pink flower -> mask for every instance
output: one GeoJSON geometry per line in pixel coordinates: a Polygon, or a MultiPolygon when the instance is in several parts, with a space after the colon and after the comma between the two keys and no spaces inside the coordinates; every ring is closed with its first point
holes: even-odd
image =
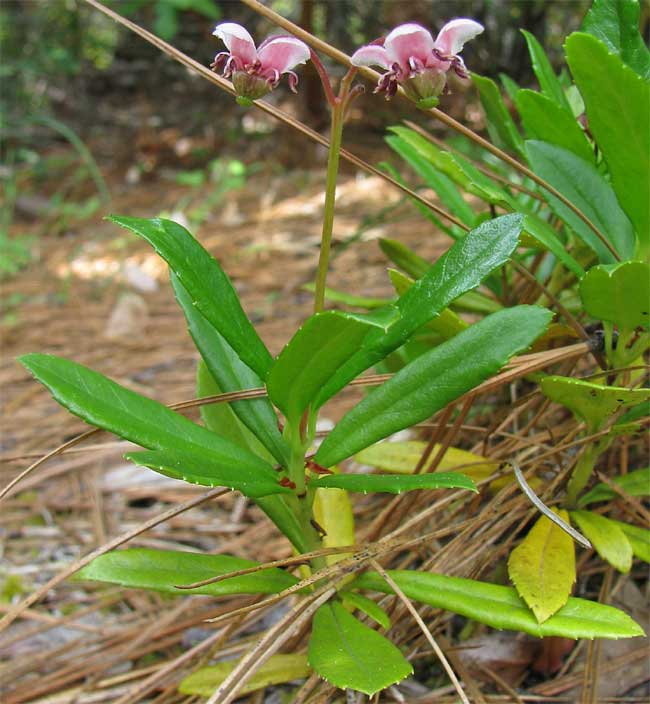
{"type": "Polygon", "coordinates": [[[483,25],[469,19],[456,19],[447,23],[440,31],[435,41],[429,31],[419,25],[411,23],[401,25],[392,30],[384,40],[383,45],[371,44],[358,49],[352,57],[352,63],[356,66],[367,66],[376,65],[388,70],[380,79],[375,92],[385,91],[387,99],[393,96],[397,90],[398,84],[402,86],[408,97],[417,102],[434,100],[443,90],[446,84],[447,72],[452,69],[463,78],[470,77],[459,54],[465,43],[483,31],[483,25]]]}
{"type": "Polygon", "coordinates": [[[281,75],[288,74],[289,86],[294,93],[299,79],[292,69],[299,64],[305,63],[310,58],[310,50],[305,43],[291,36],[277,36],[268,38],[256,49],[253,39],[244,27],[235,23],[223,23],[216,26],[213,34],[223,41],[228,50],[216,55],[211,67],[216,73],[223,65],[223,77],[231,78],[240,103],[247,104],[265,95],[278,85],[281,75]]]}

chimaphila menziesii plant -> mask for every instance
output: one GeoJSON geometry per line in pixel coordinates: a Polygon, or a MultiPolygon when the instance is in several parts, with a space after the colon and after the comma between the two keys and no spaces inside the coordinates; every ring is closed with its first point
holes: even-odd
{"type": "MultiPolygon", "coordinates": [[[[202,684],[191,676],[180,687],[186,693],[204,693],[205,677],[213,677],[211,702],[230,702],[258,666],[311,620],[307,654],[291,653],[292,663],[336,686],[371,694],[400,681],[413,671],[401,648],[357,616],[358,611],[390,630],[390,615],[363,592],[399,593],[402,597],[445,609],[498,629],[519,630],[537,636],[625,638],[642,634],[642,629],[621,610],[568,595],[542,611],[510,586],[410,569],[385,572],[377,560],[410,544],[427,545],[432,536],[402,539],[402,527],[360,548],[356,542],[349,492],[399,494],[417,489],[477,490],[467,474],[447,470],[369,475],[339,471],[340,462],[376,449],[381,440],[426,420],[461,397],[466,405],[508,363],[507,382],[527,377],[555,361],[575,360],[575,355],[589,353],[590,345],[547,348],[555,331],[548,330],[553,314],[542,304],[509,306],[502,283],[508,277],[507,262],[529,262],[528,253],[521,241],[529,213],[512,208],[507,214],[481,213],[432,266],[424,262],[415,280],[395,278],[398,297],[368,314],[323,309],[345,109],[356,94],[354,65],[341,79],[337,96],[318,57],[305,47],[265,52],[273,38],[256,50],[248,32],[232,22],[220,25],[215,31],[231,52],[217,61],[234,79],[242,73],[236,92],[249,103],[263,87],[265,94],[309,52],[322,79],[332,118],[322,234],[313,312],[276,357],[272,356],[242,308],[235,289],[220,265],[183,226],[166,219],[110,218],[152,244],[169,265],[175,294],[201,356],[197,393],[202,397],[235,393],[236,401],[204,408],[203,426],[74,362],[48,355],[26,355],[21,362],[75,414],[144,448],[126,456],[135,463],[178,479],[237,490],[254,501],[289,540],[305,570],[300,580],[287,569],[265,567],[233,556],[128,548],[96,558],[83,572],[83,577],[179,594],[179,585],[191,593],[214,595],[250,594],[271,595],[246,608],[255,610],[292,594],[299,598],[291,612],[259,638],[259,642],[229,670],[218,675],[197,673],[202,684]],[[316,448],[316,421],[321,407],[360,374],[410,346],[422,330],[437,335],[434,346],[411,357],[406,352],[406,363],[350,410],[316,448]],[[449,308],[462,298],[483,304],[469,324],[449,308]],[[473,290],[484,284],[493,296],[483,296],[473,290]],[[536,343],[536,352],[512,361],[536,343]],[[266,395],[246,390],[265,388],[266,395]]],[[[402,85],[424,75],[438,97],[451,67],[465,73],[457,53],[481,26],[467,19],[448,23],[435,42],[423,39],[419,25],[404,25],[388,35],[383,50],[395,52],[384,86],[402,85]],[[402,27],[417,27],[418,43],[401,53],[402,27]]],[[[555,525],[542,526],[555,545],[567,534],[555,525]]],[[[459,533],[453,525],[435,533],[437,540],[459,533]]],[[[477,454],[452,466],[484,462],[477,454]]],[[[524,514],[512,519],[501,516],[516,531],[524,514]]],[[[454,506],[462,506],[467,492],[456,492],[454,506]]],[[[425,625],[425,635],[448,668],[425,625]]],[[[496,469],[488,462],[487,480],[496,469]]],[[[423,469],[431,466],[423,454],[423,469]]]]}
{"type": "Polygon", "coordinates": [[[393,97],[400,85],[411,100],[431,108],[437,103],[438,97],[446,87],[448,71],[453,70],[459,77],[467,79],[469,75],[459,54],[465,43],[483,32],[483,26],[472,19],[459,18],[445,24],[434,40],[430,32],[419,24],[409,23],[398,26],[389,33],[384,40],[361,47],[350,58],[355,66],[378,66],[386,70],[379,80],[375,92],[384,92],[387,99],[393,97]]]}

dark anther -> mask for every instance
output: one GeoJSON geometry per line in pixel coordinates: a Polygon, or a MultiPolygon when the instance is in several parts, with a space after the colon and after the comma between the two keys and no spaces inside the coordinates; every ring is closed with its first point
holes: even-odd
{"type": "Polygon", "coordinates": [[[311,459],[307,459],[305,463],[306,468],[313,472],[317,474],[333,474],[332,471],[318,464],[311,459]]]}
{"type": "Polygon", "coordinates": [[[279,484],[284,487],[287,487],[291,489],[295,489],[296,488],[296,484],[291,480],[287,477],[283,477],[280,481],[279,484]]]}

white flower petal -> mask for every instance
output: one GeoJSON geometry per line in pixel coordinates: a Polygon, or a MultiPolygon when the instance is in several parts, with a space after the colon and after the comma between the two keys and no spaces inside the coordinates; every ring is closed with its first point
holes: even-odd
{"type": "Polygon", "coordinates": [[[223,41],[231,55],[239,59],[245,64],[252,64],[257,58],[257,52],[255,46],[254,41],[248,31],[242,26],[236,23],[223,23],[216,26],[213,34],[223,41]]]}
{"type": "Polygon", "coordinates": [[[484,31],[484,27],[479,23],[473,20],[464,18],[460,18],[451,21],[444,25],[437,37],[435,43],[435,48],[439,50],[443,55],[450,56],[458,54],[462,49],[465,43],[484,31]]]}
{"type": "Polygon", "coordinates": [[[351,63],[355,66],[359,67],[368,66],[379,66],[385,69],[390,69],[391,65],[389,57],[385,48],[378,45],[367,45],[358,49],[351,57],[351,63]]]}

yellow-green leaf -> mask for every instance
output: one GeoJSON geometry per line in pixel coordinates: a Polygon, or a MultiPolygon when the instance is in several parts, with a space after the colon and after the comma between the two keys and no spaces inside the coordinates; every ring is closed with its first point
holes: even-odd
{"type": "MultiPolygon", "coordinates": [[[[278,683],[281,684],[308,677],[311,671],[305,654],[277,654],[270,657],[243,686],[240,691],[241,696],[278,683]]],[[[183,679],[179,685],[179,693],[187,695],[198,695],[206,697],[210,697],[238,664],[237,660],[229,660],[215,665],[202,668],[183,679]]]]}
{"type": "MultiPolygon", "coordinates": [[[[575,562],[575,552],[572,538],[564,531],[543,515],[535,524],[521,544],[513,550],[508,561],[509,575],[518,592],[533,612],[538,622],[542,623],[564,606],[569,598],[576,577],[575,562]]],[[[565,510],[558,510],[554,512],[568,523],[569,517],[565,510]]]]}
{"type": "MultiPolygon", "coordinates": [[[[353,512],[348,492],[338,488],[317,488],[315,494],[313,508],[314,517],[318,524],[326,533],[322,541],[323,547],[339,547],[355,544],[355,530],[353,512]]],[[[326,556],[326,564],[332,564],[350,556],[349,552],[326,556]]]]}
{"type": "MultiPolygon", "coordinates": [[[[412,474],[428,443],[419,441],[399,441],[395,442],[381,442],[367,448],[356,454],[354,459],[359,463],[371,466],[386,472],[404,474],[412,474]]],[[[475,481],[480,481],[488,477],[498,469],[499,463],[487,461],[484,457],[457,448],[449,447],[445,453],[437,469],[443,471],[458,470],[475,481]]],[[[430,456],[432,460],[440,450],[440,445],[436,443],[430,456]]]]}
{"type": "Polygon", "coordinates": [[[580,510],[571,512],[571,518],[578,526],[583,533],[591,542],[595,550],[604,560],[623,573],[629,572],[632,564],[633,553],[631,544],[626,535],[616,522],[612,521],[601,515],[588,511],[580,510]]]}

